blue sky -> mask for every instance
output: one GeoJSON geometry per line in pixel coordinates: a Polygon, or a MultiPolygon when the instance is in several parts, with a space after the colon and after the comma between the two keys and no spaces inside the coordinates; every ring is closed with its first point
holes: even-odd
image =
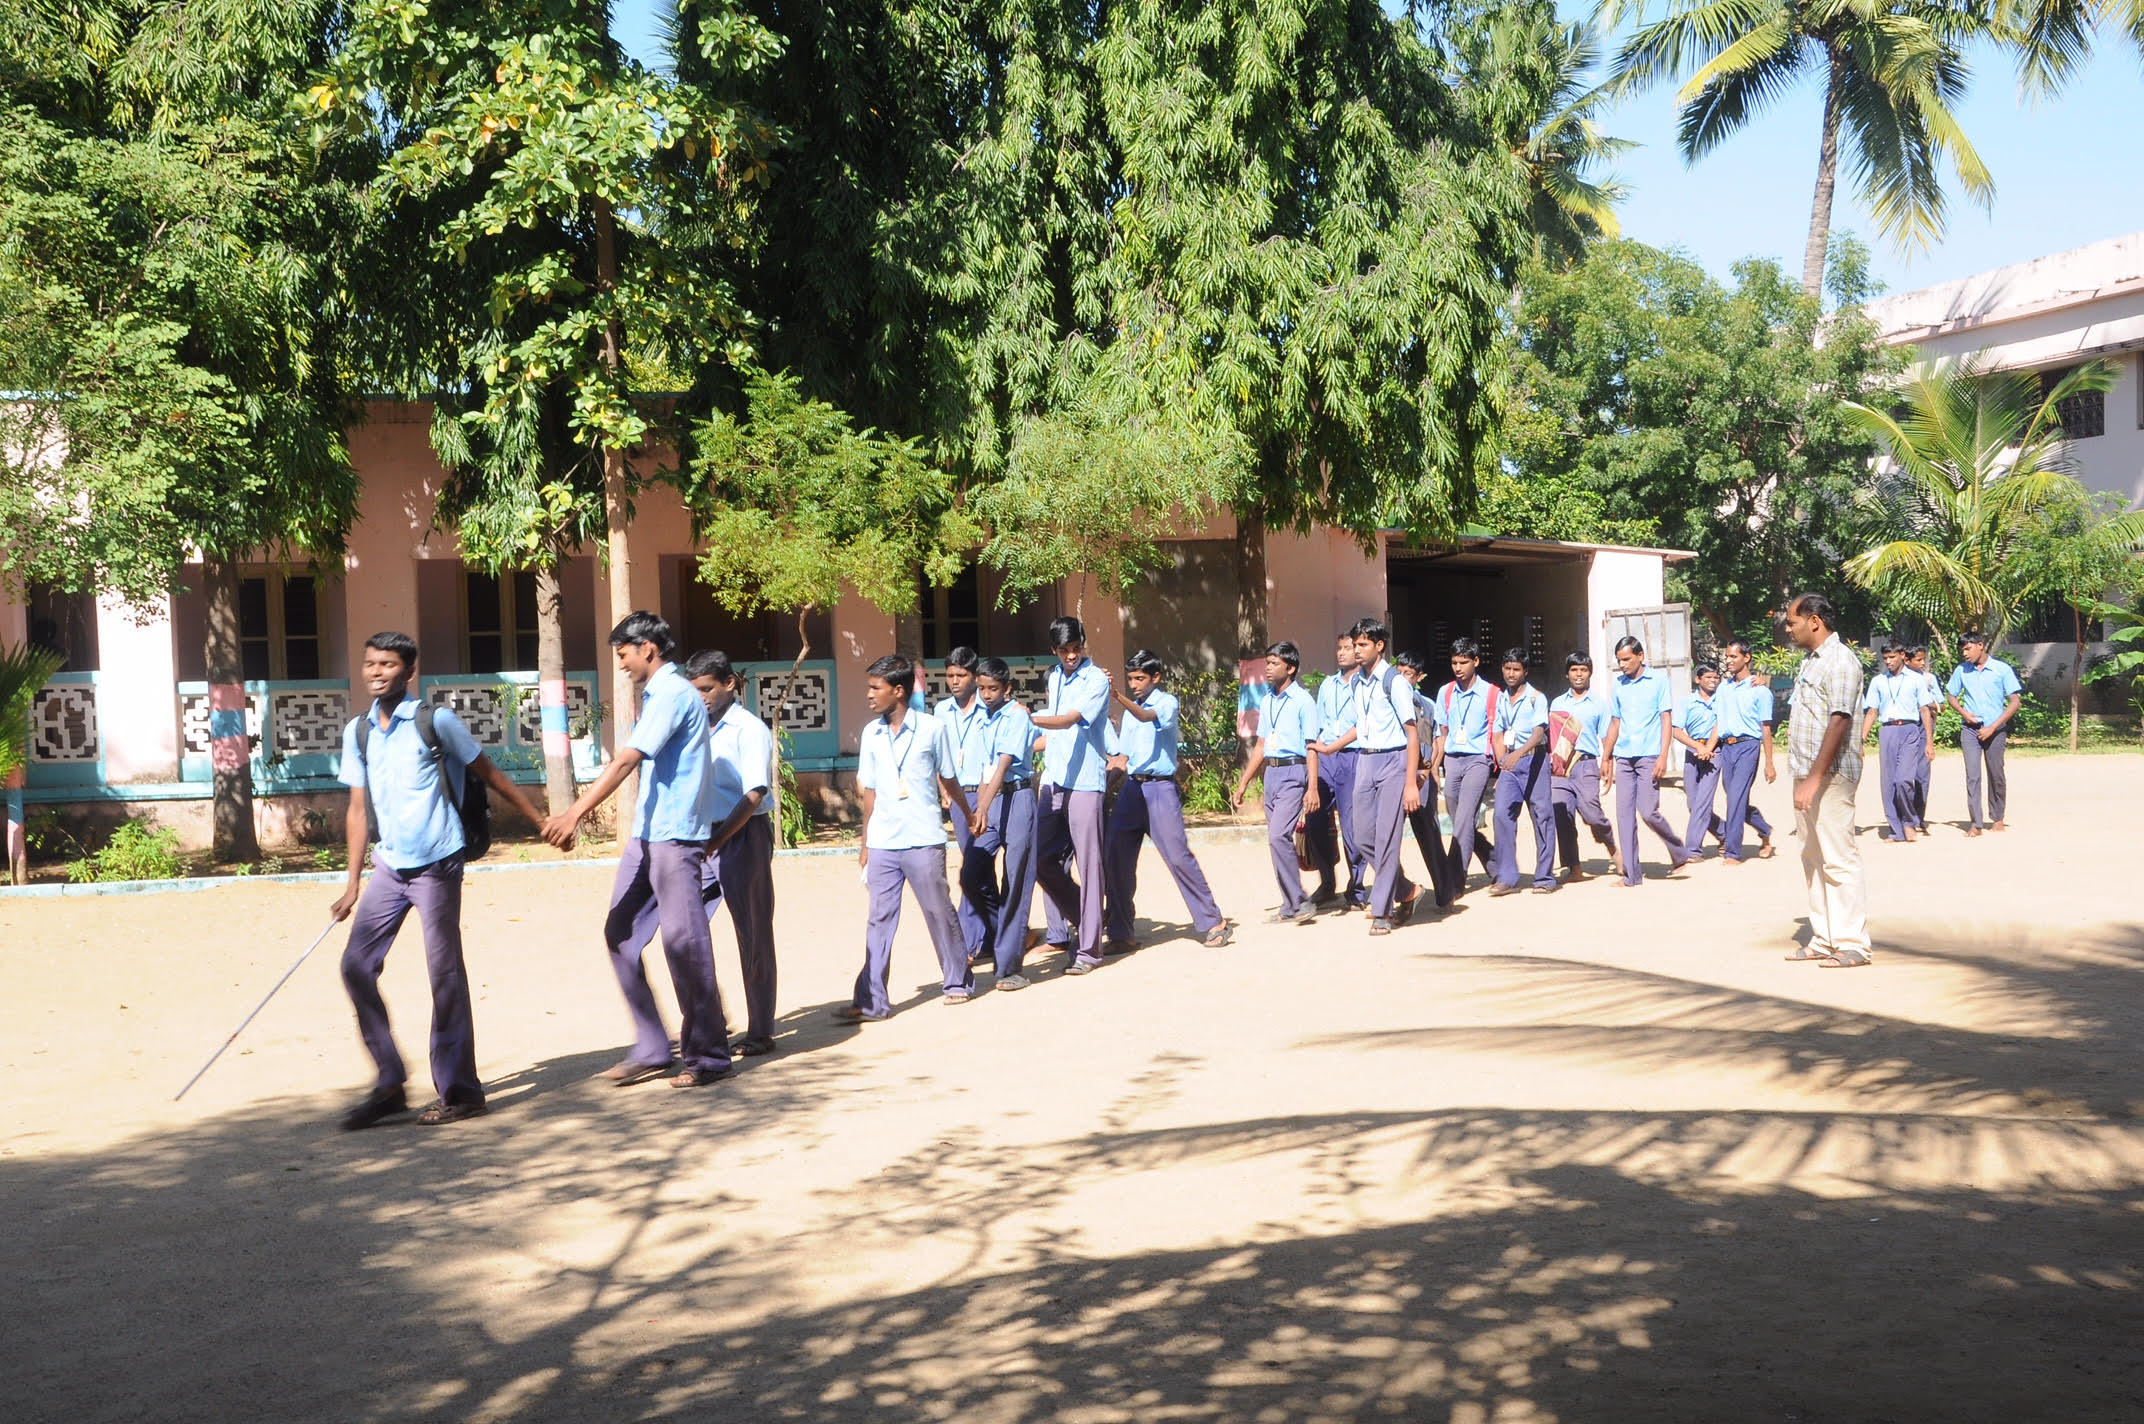
{"type": "MultiPolygon", "coordinates": [[[[1997,191],[1991,212],[1954,195],[1946,237],[1925,252],[1902,252],[1879,242],[1844,173],[1832,227],[1855,229],[1872,243],[1875,275],[1891,291],[1909,290],[2144,228],[2144,146],[2137,141],[2137,116],[2144,107],[2144,71],[2134,50],[2110,43],[2053,101],[2021,102],[2008,62],[1990,53],[1976,56],[1974,89],[1961,110],[1961,123],[1994,176],[1997,191]]],[[[1687,169],[1676,152],[1672,89],[1663,88],[1630,100],[1608,118],[1607,130],[1642,145],[1619,161],[1617,172],[1634,190],[1622,213],[1625,235],[1657,246],[1681,246],[1722,277],[1743,256],[1769,256],[1798,274],[1815,174],[1821,96],[1813,83],[1792,93],[1742,135],[1687,169]]],[[[646,60],[659,59],[656,16],[668,0],[617,0],[617,33],[628,48],[646,60]]]]}

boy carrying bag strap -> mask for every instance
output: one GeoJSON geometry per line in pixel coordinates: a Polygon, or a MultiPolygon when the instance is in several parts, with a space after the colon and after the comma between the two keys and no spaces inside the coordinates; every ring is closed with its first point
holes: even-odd
{"type": "MultiPolygon", "coordinates": [[[[465,859],[477,859],[491,847],[491,812],[488,788],[481,779],[464,773],[464,792],[458,796],[436,732],[434,704],[421,701],[413,718],[419,736],[432,761],[441,791],[461,823],[465,843],[462,853],[465,859]]],[[[358,718],[356,744],[360,764],[366,764],[373,714],[370,708],[358,718]]],[[[365,789],[369,844],[379,842],[379,829],[368,764],[365,789]]]]}
{"type": "MultiPolygon", "coordinates": [[[[1488,690],[1485,720],[1485,734],[1493,742],[1501,688],[1493,683],[1487,683],[1488,690]]],[[[1447,727],[1451,721],[1453,691],[1457,682],[1447,682],[1442,690],[1442,707],[1447,727]]]]}

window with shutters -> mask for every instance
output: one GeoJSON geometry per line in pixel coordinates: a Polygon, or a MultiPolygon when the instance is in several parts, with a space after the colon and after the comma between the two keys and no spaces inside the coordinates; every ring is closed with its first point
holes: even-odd
{"type": "Polygon", "coordinates": [[[537,616],[536,575],[529,571],[516,572],[502,579],[474,570],[465,570],[463,581],[465,642],[463,669],[474,674],[537,670],[537,616]]]}
{"type": "MultiPolygon", "coordinates": [[[[2063,399],[2056,405],[2056,420],[2065,438],[2071,440],[2098,437],[2105,433],[2105,392],[2092,391],[2077,393],[2063,399]]],[[[2040,372],[2041,390],[2043,401],[2076,367],[2066,367],[2040,372]]]]}
{"type": "Polygon", "coordinates": [[[248,681],[315,679],[321,677],[322,657],[318,583],[312,575],[269,573],[239,580],[240,644],[243,678],[248,681]]]}

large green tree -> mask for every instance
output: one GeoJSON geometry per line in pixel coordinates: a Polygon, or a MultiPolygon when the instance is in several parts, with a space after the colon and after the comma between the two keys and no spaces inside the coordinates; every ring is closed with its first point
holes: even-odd
{"type": "MultiPolygon", "coordinates": [[[[388,247],[409,260],[408,277],[381,313],[377,366],[415,395],[435,400],[434,445],[452,477],[439,507],[473,563],[495,570],[524,569],[537,573],[539,698],[544,721],[547,794],[555,807],[571,797],[557,566],[582,541],[606,536],[612,607],[630,608],[631,455],[654,435],[653,412],[635,389],[638,370],[717,366],[744,354],[742,315],[718,265],[683,260],[669,230],[724,223],[721,210],[737,186],[766,178],[754,148],[763,133],[736,105],[628,59],[613,39],[609,3],[561,4],[554,0],[357,0],[332,67],[311,93],[324,127],[375,135],[390,152],[376,196],[388,247]]],[[[677,36],[710,75],[746,72],[779,50],[773,35],[721,0],[685,0],[676,10],[677,36]]],[[[614,724],[621,743],[633,709],[622,674],[613,687],[614,724]]]]}
{"type": "Polygon", "coordinates": [[[1772,263],[1738,263],[1733,287],[1721,285],[1685,256],[1621,240],[1598,244],[1585,261],[1565,271],[1533,270],[1522,280],[1514,328],[1514,402],[1503,449],[1514,476],[1525,482],[1575,480],[1605,497],[1605,519],[1651,521],[1661,543],[1699,554],[1680,574],[1698,612],[1720,638],[1757,631],[1791,592],[1835,584],[1838,561],[1855,548],[1857,493],[1876,443],[1844,411],[1843,402],[1873,397],[1896,362],[1855,307],[1827,320],[1772,263]]]}
{"type": "Polygon", "coordinates": [[[1796,84],[1814,79],[1824,88],[1817,171],[1804,252],[1802,290],[1814,299],[1823,289],[1834,196],[1842,153],[1881,234],[1902,246],[1922,247],[1942,234],[1946,221],[1945,168],[1951,169],[1968,196],[1985,205],[1993,201],[1994,181],[1960,126],[1955,110],[1971,77],[1966,51],[1971,42],[2014,35],[1999,6],[1950,0],[1667,0],[1662,17],[1644,23],[1648,0],[1623,0],[1606,6],[1609,16],[1634,15],[1641,21],[1615,58],[1615,81],[1626,89],[1678,80],[1679,142],[1685,162],[1696,162],[1742,128],[1796,84]]]}
{"type": "Polygon", "coordinates": [[[0,383],[0,570],[11,584],[41,580],[149,604],[168,595],[181,568],[199,556],[206,595],[216,854],[227,860],[255,857],[239,634],[239,562],[259,550],[332,559],[341,551],[356,495],[343,434],[354,413],[345,335],[352,317],[351,259],[362,235],[353,189],[370,167],[362,144],[314,145],[292,107],[297,77],[324,58],[330,4],[109,0],[69,6],[8,7],[0,15],[0,383]]]}

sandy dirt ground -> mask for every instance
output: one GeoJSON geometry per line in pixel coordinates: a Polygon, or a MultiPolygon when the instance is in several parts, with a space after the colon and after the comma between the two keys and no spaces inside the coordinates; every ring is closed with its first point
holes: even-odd
{"type": "MultiPolygon", "coordinates": [[[[2144,836],[2144,758],[2015,759],[2010,832],[1893,847],[1865,830],[1879,963],[1848,973],[1783,962],[1803,913],[1795,844],[1738,870],[1710,862],[1628,893],[1602,882],[1490,902],[1372,941],[1359,917],[1265,928],[1274,893],[1262,844],[1206,841],[1199,849],[1224,908],[1247,926],[1230,949],[1197,946],[1159,863],[1144,866],[1143,949],[1079,980],[1048,958],[1032,991],[945,1007],[912,909],[895,954],[896,1017],[856,1031],[828,1022],[859,966],[862,895],[852,860],[786,859],[778,868],[782,1052],[697,1092],[592,1082],[625,1043],[624,1017],[597,935],[609,874],[582,866],[472,876],[465,906],[480,1054],[495,1113],[468,1125],[339,1133],[332,1122],[368,1079],[328,942],[185,1103],[170,1097],[324,922],[328,887],[240,886],[194,894],[0,902],[0,1372],[9,1420],[613,1420],[672,1418],[1054,1421],[1412,1419],[1488,1424],[1551,1420],[2139,1420],[2144,1408],[2144,836]]],[[[385,981],[406,1054],[423,1064],[423,962],[412,925],[385,981]]],[[[715,931],[725,999],[741,1032],[741,993],[726,919],[715,931]]],[[[1958,761],[1938,763],[1937,810],[1956,812],[1958,761]]],[[[1788,821],[1784,780],[1760,801],[1788,821]]]]}

